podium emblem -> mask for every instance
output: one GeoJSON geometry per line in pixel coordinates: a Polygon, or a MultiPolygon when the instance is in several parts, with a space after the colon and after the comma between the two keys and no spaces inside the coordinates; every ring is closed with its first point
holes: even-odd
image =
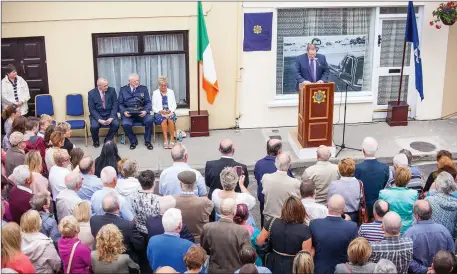
{"type": "Polygon", "coordinates": [[[312,99],[313,97],[313,102],[318,104],[323,103],[325,103],[326,97],[326,95],[324,91],[320,90],[316,91],[315,91],[313,96],[312,99]]]}

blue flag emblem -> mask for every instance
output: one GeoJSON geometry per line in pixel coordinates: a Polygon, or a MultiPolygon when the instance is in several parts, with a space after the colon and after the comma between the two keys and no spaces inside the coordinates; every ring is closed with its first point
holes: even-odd
{"type": "Polygon", "coordinates": [[[243,51],[271,51],[272,35],[272,22],[273,12],[268,12],[266,13],[244,13],[244,32],[243,51]]]}
{"type": "Polygon", "coordinates": [[[420,96],[422,101],[424,99],[423,86],[422,62],[419,46],[419,37],[417,27],[415,12],[413,2],[409,1],[408,5],[407,22],[406,24],[405,39],[406,42],[412,42],[413,44],[414,53],[415,77],[415,85],[416,89],[420,96]]]}

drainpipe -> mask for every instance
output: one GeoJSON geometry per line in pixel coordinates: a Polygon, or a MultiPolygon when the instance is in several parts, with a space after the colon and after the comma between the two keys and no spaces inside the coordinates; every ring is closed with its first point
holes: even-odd
{"type": "Polygon", "coordinates": [[[235,103],[235,127],[239,129],[239,119],[241,115],[240,110],[240,97],[242,77],[242,72],[243,68],[241,67],[242,61],[242,46],[241,42],[242,30],[242,26],[241,22],[243,13],[243,9],[242,2],[237,2],[237,27],[236,50],[236,54],[237,58],[236,65],[236,80],[235,103]]]}

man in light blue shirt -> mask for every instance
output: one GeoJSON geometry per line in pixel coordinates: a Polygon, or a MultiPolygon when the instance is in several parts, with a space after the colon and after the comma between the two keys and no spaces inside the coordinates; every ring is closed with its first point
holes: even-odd
{"type": "Polygon", "coordinates": [[[101,180],[103,184],[103,188],[97,191],[92,195],[91,202],[92,211],[93,215],[104,215],[105,213],[103,206],[103,199],[108,193],[113,192],[119,197],[120,205],[120,218],[130,221],[134,220],[134,215],[130,204],[123,196],[118,194],[115,190],[116,185],[117,181],[117,175],[115,170],[112,166],[108,166],[103,168],[101,172],[101,180]]]}
{"type": "Polygon", "coordinates": [[[87,157],[82,158],[79,164],[79,168],[83,179],[83,183],[81,188],[79,189],[77,193],[80,198],[84,200],[91,200],[93,194],[97,191],[102,189],[103,185],[100,179],[95,175],[95,162],[91,157],[87,156],[87,157]]]}
{"type": "Polygon", "coordinates": [[[180,195],[181,193],[180,181],[178,179],[178,174],[182,171],[190,170],[195,172],[197,177],[197,187],[195,191],[196,196],[207,196],[207,191],[204,178],[201,173],[196,170],[191,168],[187,163],[188,159],[188,155],[187,150],[182,143],[178,143],[171,149],[171,156],[174,162],[172,166],[167,168],[163,170],[160,176],[159,185],[159,193],[162,195],[180,195]]]}

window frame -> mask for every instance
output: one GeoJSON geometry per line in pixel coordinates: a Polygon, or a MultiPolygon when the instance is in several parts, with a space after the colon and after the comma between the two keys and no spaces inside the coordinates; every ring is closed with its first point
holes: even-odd
{"type": "MultiPolygon", "coordinates": [[[[96,87],[96,82],[99,76],[98,73],[97,58],[118,57],[145,56],[167,55],[180,54],[184,54],[185,58],[186,74],[186,100],[187,104],[178,104],[177,108],[190,108],[190,92],[189,69],[189,41],[188,37],[189,31],[187,30],[174,30],[172,31],[156,31],[134,32],[123,32],[101,33],[92,33],[92,46],[93,54],[94,76],[94,84],[96,87]],[[136,36],[138,40],[138,53],[125,53],[103,54],[98,54],[98,45],[97,40],[98,38],[115,37],[120,37],[123,36],[136,36]],[[152,52],[145,52],[144,41],[144,37],[148,35],[163,35],[166,34],[183,34],[183,50],[168,51],[152,52]]],[[[152,90],[148,92],[150,92],[150,96],[152,96],[152,90]]]]}

